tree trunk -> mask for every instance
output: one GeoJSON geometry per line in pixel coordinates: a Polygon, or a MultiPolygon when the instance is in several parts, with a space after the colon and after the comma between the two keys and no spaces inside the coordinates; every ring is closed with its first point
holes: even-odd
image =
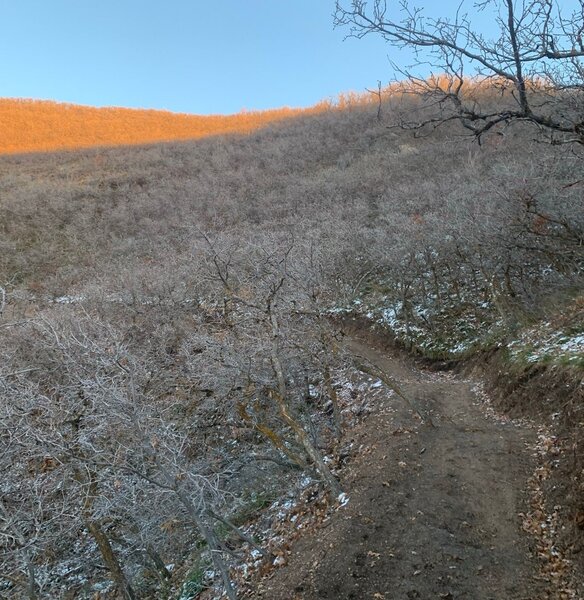
{"type": "Polygon", "coordinates": [[[292,429],[298,441],[304,448],[306,452],[314,464],[316,469],[323,479],[328,487],[335,496],[341,495],[342,490],[338,481],[328,467],[318,449],[313,444],[305,430],[291,414],[285,398],[282,397],[280,393],[275,392],[275,396],[279,405],[280,413],[285,421],[292,429]]]}
{"type": "Polygon", "coordinates": [[[270,557],[272,555],[263,548],[250,536],[246,534],[238,527],[226,518],[220,515],[212,510],[207,510],[208,514],[213,518],[217,520],[225,525],[230,529],[242,540],[246,542],[251,546],[256,549],[266,558],[270,557]]]}
{"type": "Polygon", "coordinates": [[[274,446],[277,449],[290,459],[293,465],[297,466],[298,468],[305,469],[307,465],[306,461],[299,455],[287,447],[284,441],[279,434],[266,424],[254,420],[247,410],[246,405],[242,402],[240,402],[237,407],[240,417],[247,423],[267,438],[274,446]]]}
{"type": "Polygon", "coordinates": [[[159,553],[149,544],[146,548],[146,553],[148,557],[152,562],[155,566],[162,580],[167,580],[171,579],[172,575],[167,568],[159,553]]]}
{"type": "Polygon", "coordinates": [[[88,530],[96,542],[102,557],[116,584],[124,599],[125,600],[136,600],[136,596],[125,575],[116,555],[115,554],[107,536],[97,521],[86,519],[85,523],[88,530]]]}
{"type": "Polygon", "coordinates": [[[324,379],[325,387],[333,408],[333,423],[335,436],[338,442],[338,440],[341,434],[342,426],[342,418],[339,406],[337,393],[333,384],[328,359],[325,358],[324,373],[324,379]]]}
{"type": "Polygon", "coordinates": [[[279,328],[277,319],[272,309],[271,303],[267,305],[272,332],[272,337],[271,360],[278,387],[278,391],[274,391],[274,395],[278,403],[280,413],[284,420],[292,429],[298,441],[303,447],[327,485],[333,494],[337,497],[342,491],[340,485],[324,461],[321,454],[311,441],[305,429],[292,415],[287,400],[287,389],[282,365],[278,355],[278,348],[279,328]]]}
{"type": "Polygon", "coordinates": [[[25,556],[25,560],[27,568],[27,591],[29,600],[38,600],[37,588],[36,581],[36,576],[34,564],[28,552],[26,552],[25,556]]]}
{"type": "Polygon", "coordinates": [[[205,540],[211,553],[212,559],[216,569],[220,573],[227,596],[230,600],[237,600],[237,595],[230,578],[229,570],[223,558],[219,542],[215,533],[211,527],[207,524],[202,516],[192,503],[187,495],[184,491],[175,488],[175,492],[180,501],[187,510],[194,522],[197,528],[205,540]]]}
{"type": "Polygon", "coordinates": [[[90,534],[94,539],[107,568],[110,572],[115,583],[124,600],[135,600],[136,596],[124,573],[119,561],[111,545],[106,533],[102,529],[97,521],[92,518],[92,507],[98,491],[98,481],[96,473],[92,470],[88,469],[87,473],[78,469],[76,473],[76,477],[80,483],[86,483],[88,491],[83,503],[82,508],[83,521],[90,534]]]}

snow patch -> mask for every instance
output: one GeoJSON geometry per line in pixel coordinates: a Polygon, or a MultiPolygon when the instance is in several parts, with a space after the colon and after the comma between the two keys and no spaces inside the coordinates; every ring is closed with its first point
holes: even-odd
{"type": "Polygon", "coordinates": [[[337,498],[337,500],[339,504],[339,508],[341,508],[345,506],[349,503],[349,496],[344,492],[342,492],[337,498]]]}

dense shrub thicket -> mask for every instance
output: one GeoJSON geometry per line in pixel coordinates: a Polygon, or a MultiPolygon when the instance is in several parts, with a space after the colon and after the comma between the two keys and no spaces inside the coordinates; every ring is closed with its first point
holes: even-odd
{"type": "Polygon", "coordinates": [[[282,486],[300,468],[338,495],[340,490],[331,464],[343,418],[337,393],[339,372],[345,361],[329,314],[358,310],[388,325],[404,344],[433,355],[461,354],[507,334],[521,323],[538,317],[551,296],[556,305],[581,290],[584,240],[582,157],[574,147],[538,143],[536,131],[518,124],[493,134],[480,146],[468,141],[454,123],[424,138],[390,127],[407,111],[428,109],[394,96],[378,108],[362,103],[290,120],[246,136],[214,138],[185,143],[0,159],[0,283],[6,292],[0,324],[0,381],[2,464],[0,591],[13,597],[89,597],[105,578],[113,581],[123,598],[162,597],[179,587],[188,574],[178,567],[172,573],[166,565],[190,565],[210,548],[215,572],[230,590],[228,569],[234,555],[217,530],[238,516],[261,490],[282,486]]]}

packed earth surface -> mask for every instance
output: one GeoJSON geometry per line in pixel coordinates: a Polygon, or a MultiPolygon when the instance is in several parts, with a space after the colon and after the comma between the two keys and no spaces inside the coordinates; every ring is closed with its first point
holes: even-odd
{"type": "Polygon", "coordinates": [[[477,382],[449,372],[432,371],[418,366],[398,350],[372,345],[372,339],[353,335],[347,344],[358,361],[380,371],[384,391],[370,416],[346,435],[356,452],[344,470],[342,484],[350,501],[293,545],[285,565],[260,581],[251,597],[255,599],[314,599],[397,600],[441,598],[450,599],[533,600],[543,598],[579,598],[576,591],[560,582],[560,576],[545,576],[545,558],[537,550],[537,539],[524,530],[530,502],[528,481],[537,468],[536,446],[538,431],[528,423],[497,416],[477,382]]]}

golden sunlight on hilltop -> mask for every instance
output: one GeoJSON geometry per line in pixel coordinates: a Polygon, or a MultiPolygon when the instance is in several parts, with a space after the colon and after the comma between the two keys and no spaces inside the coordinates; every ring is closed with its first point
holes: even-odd
{"type": "MultiPolygon", "coordinates": [[[[408,82],[394,83],[372,92],[343,92],[333,99],[324,100],[308,108],[282,108],[259,111],[244,111],[230,115],[199,115],[173,112],[162,110],[109,107],[101,108],[44,100],[9,98],[0,98],[0,124],[3,134],[0,138],[0,155],[78,149],[83,148],[134,145],[196,139],[216,135],[249,133],[275,122],[303,115],[317,114],[332,109],[344,110],[366,105],[375,105],[392,97],[422,93],[429,88],[448,89],[453,83],[445,77],[434,77],[425,82],[419,82],[413,85],[408,82]]],[[[467,83],[465,93],[475,95],[493,89],[489,83],[487,87],[477,79],[467,83]]]]}
{"type": "Polygon", "coordinates": [[[262,111],[246,112],[225,116],[221,115],[203,116],[174,113],[166,111],[119,108],[98,108],[46,101],[19,99],[0,99],[0,119],[3,134],[0,140],[0,154],[9,154],[83,148],[98,146],[113,146],[193,139],[214,135],[230,133],[248,133],[272,122],[303,114],[318,112],[326,108],[329,103],[321,103],[306,109],[285,108],[262,111]]]}

